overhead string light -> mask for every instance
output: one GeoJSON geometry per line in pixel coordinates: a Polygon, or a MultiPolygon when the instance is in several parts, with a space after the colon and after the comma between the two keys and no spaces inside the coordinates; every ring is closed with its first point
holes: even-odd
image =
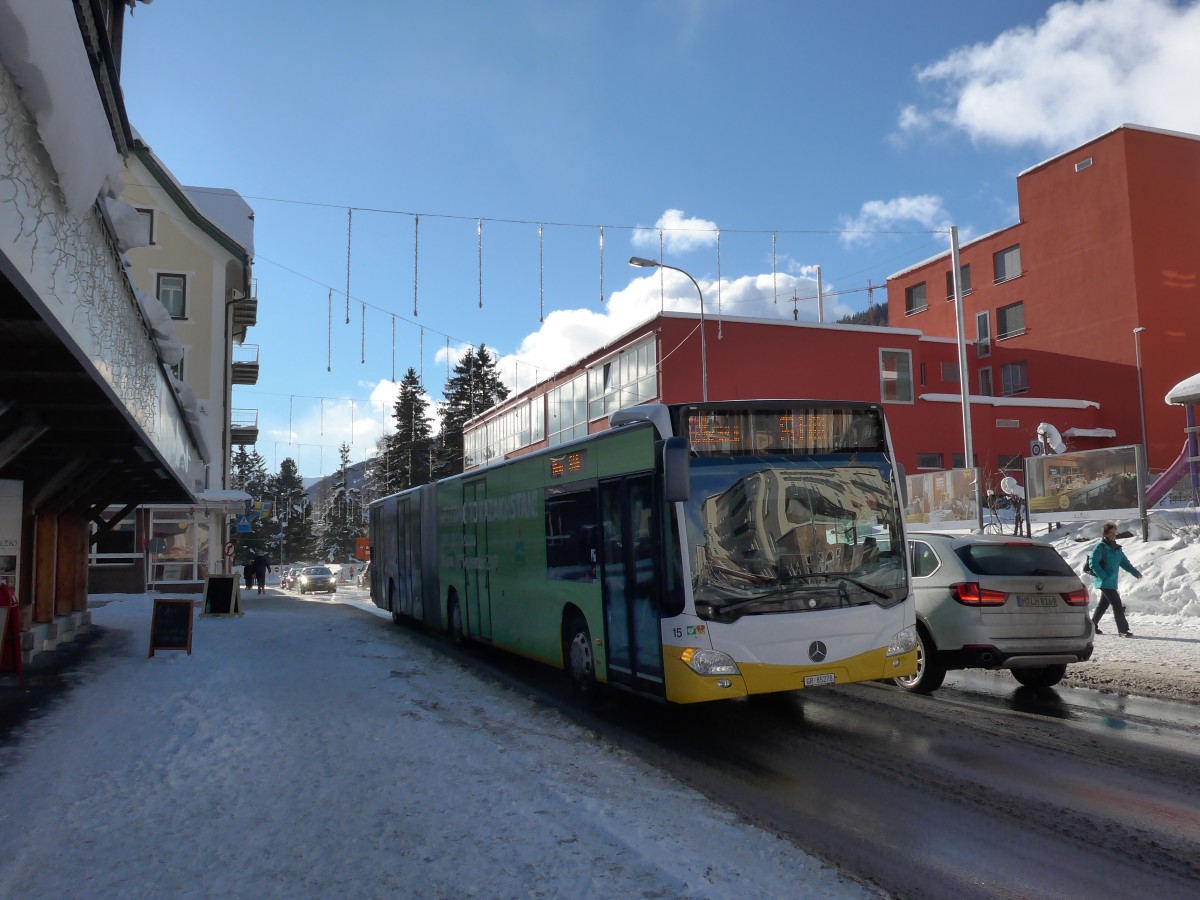
{"type": "Polygon", "coordinates": [[[330,288],[328,294],[328,310],[327,333],[327,372],[331,372],[332,336],[332,288],[330,288]]]}
{"type": "Polygon", "coordinates": [[[538,231],[539,239],[539,322],[544,324],[544,246],[543,242],[544,228],[543,224],[539,223],[538,231]]]}
{"type": "Polygon", "coordinates": [[[478,264],[478,287],[479,291],[478,306],[481,310],[483,307],[483,272],[482,227],[483,218],[477,219],[478,264]]]}
{"type": "Polygon", "coordinates": [[[391,381],[395,384],[395,344],[396,322],[396,316],[393,314],[391,318],[391,381]]]}
{"type": "Polygon", "coordinates": [[[599,226],[599,253],[600,259],[599,272],[600,294],[599,299],[601,306],[605,302],[604,281],[604,225],[599,226]]]}
{"type": "Polygon", "coordinates": [[[418,274],[419,252],[419,228],[420,214],[414,215],[414,267],[413,290],[413,316],[418,317],[418,274]]]}
{"type": "Polygon", "coordinates": [[[721,233],[719,228],[716,233],[717,241],[717,283],[718,305],[718,340],[723,340],[722,327],[722,309],[721,294],[722,290],[721,283],[721,233]]]}
{"type": "Polygon", "coordinates": [[[778,300],[776,250],[777,233],[773,232],[772,235],[772,273],[774,297],[774,304],[778,305],[778,300]]]}
{"type": "Polygon", "coordinates": [[[346,282],[346,299],[345,324],[350,324],[350,295],[351,256],[352,216],[353,208],[347,208],[348,217],[347,234],[346,282]]]}
{"type": "Polygon", "coordinates": [[[362,301],[361,306],[361,354],[360,363],[365,365],[365,325],[366,303],[362,301]]]}
{"type": "MultiPolygon", "coordinates": [[[[665,310],[665,271],[661,265],[658,268],[660,276],[660,313],[665,310]]],[[[664,261],[664,233],[661,227],[658,232],[659,242],[659,254],[658,258],[660,262],[664,261]]]]}

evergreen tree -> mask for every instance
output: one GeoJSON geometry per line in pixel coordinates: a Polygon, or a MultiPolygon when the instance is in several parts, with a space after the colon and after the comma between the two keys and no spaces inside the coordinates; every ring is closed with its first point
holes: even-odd
{"type": "Polygon", "coordinates": [[[393,413],[396,432],[387,437],[385,454],[382,463],[384,477],[385,495],[426,483],[431,479],[431,464],[430,459],[433,437],[422,385],[416,371],[411,366],[402,378],[393,413]]]}
{"type": "Polygon", "coordinates": [[[235,562],[245,564],[252,561],[259,554],[268,553],[272,543],[270,535],[276,533],[260,514],[262,510],[262,503],[267,493],[269,477],[265,461],[256,450],[247,451],[245,446],[239,446],[233,455],[231,462],[230,480],[233,487],[247,492],[251,496],[250,521],[250,532],[235,532],[237,547],[235,562]]]}
{"type": "Polygon", "coordinates": [[[316,543],[312,522],[312,509],[305,490],[303,480],[294,459],[286,458],[281,462],[279,473],[271,479],[269,489],[275,499],[276,534],[281,535],[276,546],[276,554],[286,563],[313,559],[316,543]]]}
{"type": "Polygon", "coordinates": [[[331,489],[323,514],[323,524],[319,530],[317,552],[327,562],[338,563],[354,559],[357,538],[366,534],[360,488],[349,488],[348,477],[350,446],[344,443],[339,447],[340,467],[331,477],[331,489]]]}
{"type": "Polygon", "coordinates": [[[442,429],[439,435],[435,455],[435,477],[440,478],[463,471],[463,426],[465,422],[507,398],[510,392],[499,377],[497,361],[482,343],[476,352],[468,348],[454,370],[443,391],[444,400],[441,405],[442,429]]]}

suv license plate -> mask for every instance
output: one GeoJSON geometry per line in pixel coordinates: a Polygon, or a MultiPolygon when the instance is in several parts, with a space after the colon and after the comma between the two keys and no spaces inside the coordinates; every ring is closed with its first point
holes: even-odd
{"type": "Polygon", "coordinates": [[[804,677],[804,686],[807,687],[821,686],[836,683],[836,675],[832,673],[819,675],[809,676],[804,677]]]}
{"type": "Polygon", "coordinates": [[[1017,603],[1018,607],[1053,607],[1058,605],[1058,595],[1025,595],[1017,594],[1017,603]]]}

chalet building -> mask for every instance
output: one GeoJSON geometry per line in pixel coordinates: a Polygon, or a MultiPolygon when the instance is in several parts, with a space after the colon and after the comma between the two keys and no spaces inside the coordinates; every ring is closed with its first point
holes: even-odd
{"type": "MultiPolygon", "coordinates": [[[[973,343],[970,364],[972,393],[997,397],[1085,396],[1101,404],[1097,422],[1114,433],[1105,445],[1142,444],[1140,415],[1144,407],[1149,471],[1161,471],[1175,462],[1184,444],[1185,410],[1163,401],[1171,388],[1200,369],[1200,216],[1200,136],[1125,125],[1021,173],[1017,179],[1019,222],[1007,228],[966,242],[960,251],[966,334],[973,343]]],[[[887,284],[890,324],[914,328],[929,336],[954,337],[957,331],[949,252],[892,275],[887,284]]],[[[1094,446],[1082,436],[1080,419],[1065,409],[1045,420],[1057,427],[1073,450],[1094,446]]]]}
{"type": "Polygon", "coordinates": [[[259,372],[259,347],[246,341],[250,327],[257,322],[257,300],[252,273],[254,212],[234,190],[183,186],[136,133],[125,164],[123,200],[136,210],[141,230],[139,245],[126,251],[130,273],[143,301],[168,320],[178,344],[165,361],[173,387],[188,400],[190,421],[198,439],[200,453],[189,473],[196,500],[185,504],[146,504],[108,528],[96,529],[89,564],[89,587],[92,592],[142,592],[148,589],[199,592],[207,574],[225,571],[224,549],[231,514],[245,513],[249,495],[228,482],[232,447],[257,442],[257,410],[232,410],[232,386],[256,384],[259,372]]]}

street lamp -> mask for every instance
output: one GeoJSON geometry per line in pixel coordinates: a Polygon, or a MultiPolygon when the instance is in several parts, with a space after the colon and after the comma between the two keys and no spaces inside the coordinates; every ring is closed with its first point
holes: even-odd
{"type": "MultiPolygon", "coordinates": [[[[1139,409],[1142,449],[1142,470],[1139,474],[1144,488],[1148,479],[1148,452],[1146,422],[1145,416],[1143,378],[1140,350],[1140,334],[1145,331],[1145,327],[1140,326],[1133,329],[1135,344],[1135,357],[1137,373],[1139,409]]],[[[1143,540],[1148,540],[1148,519],[1144,504],[1144,494],[1143,492],[1141,513],[1143,533],[1143,540]]]]}
{"type": "Polygon", "coordinates": [[[684,275],[691,280],[697,290],[700,301],[702,381],[702,400],[707,403],[707,370],[705,324],[703,296],[701,288],[695,278],[689,273],[682,269],[655,260],[638,257],[631,257],[628,262],[633,267],[670,269],[684,275]]]}

